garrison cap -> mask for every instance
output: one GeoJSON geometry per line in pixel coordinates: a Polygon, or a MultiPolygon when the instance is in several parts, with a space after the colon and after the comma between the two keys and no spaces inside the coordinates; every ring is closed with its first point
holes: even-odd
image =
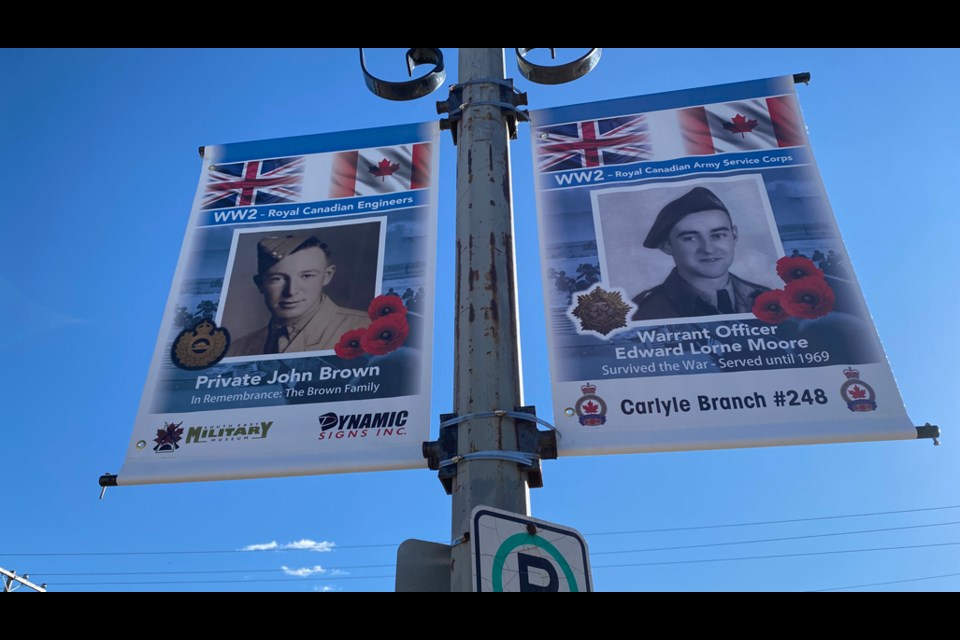
{"type": "Polygon", "coordinates": [[[659,213],[642,245],[648,248],[657,248],[667,237],[674,225],[684,217],[695,212],[710,210],[719,210],[725,212],[729,217],[729,211],[718,197],[706,187],[698,186],[682,196],[668,203],[659,213]]]}
{"type": "Polygon", "coordinates": [[[261,275],[274,265],[289,255],[303,249],[314,247],[320,248],[328,258],[330,253],[326,245],[314,236],[305,237],[288,235],[283,237],[275,236],[264,237],[257,243],[258,261],[258,274],[261,275]]]}

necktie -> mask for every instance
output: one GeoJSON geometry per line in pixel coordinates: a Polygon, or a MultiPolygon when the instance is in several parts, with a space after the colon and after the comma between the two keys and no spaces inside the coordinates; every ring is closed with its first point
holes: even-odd
{"type": "Polygon", "coordinates": [[[264,349],[264,354],[269,354],[280,353],[280,346],[281,338],[286,338],[287,332],[286,328],[282,327],[270,332],[266,341],[264,349]]]}
{"type": "Polygon", "coordinates": [[[729,293],[726,289],[717,290],[717,302],[719,313],[728,314],[733,313],[734,310],[729,293]]]}

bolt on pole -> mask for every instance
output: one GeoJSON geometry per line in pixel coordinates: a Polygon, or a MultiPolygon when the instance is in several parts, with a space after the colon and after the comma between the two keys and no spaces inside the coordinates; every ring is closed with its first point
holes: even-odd
{"type": "MultiPolygon", "coordinates": [[[[457,253],[455,343],[454,411],[459,415],[504,410],[511,411],[522,405],[520,386],[520,363],[510,162],[507,121],[500,105],[501,81],[505,79],[504,50],[497,48],[460,48],[458,81],[462,87],[463,111],[457,136],[456,249],[457,253]]],[[[475,506],[484,505],[522,514],[529,514],[529,492],[525,473],[515,461],[475,459],[460,461],[452,493],[452,540],[461,540],[452,550],[451,591],[471,591],[471,545],[463,541],[470,528],[470,513],[475,506]]],[[[458,455],[475,452],[518,449],[515,419],[503,416],[468,420],[458,424],[458,455]]]]}

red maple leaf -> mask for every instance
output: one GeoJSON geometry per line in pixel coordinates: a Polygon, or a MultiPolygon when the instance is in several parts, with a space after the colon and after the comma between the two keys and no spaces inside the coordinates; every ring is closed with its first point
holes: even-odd
{"type": "Polygon", "coordinates": [[[582,406],[583,410],[587,413],[597,413],[599,409],[599,405],[591,401],[589,401],[582,406]]]}
{"type": "Polygon", "coordinates": [[[754,119],[748,120],[742,115],[738,113],[736,116],[731,119],[731,123],[723,122],[723,128],[733,133],[740,133],[742,138],[745,138],[745,133],[750,132],[757,126],[758,122],[754,119]]]}
{"type": "Polygon", "coordinates": [[[383,182],[385,178],[391,175],[399,169],[399,164],[393,163],[385,158],[379,162],[377,166],[370,166],[369,170],[372,175],[376,177],[380,177],[383,182]]]}
{"type": "Polygon", "coordinates": [[[865,398],[867,394],[865,390],[855,384],[850,391],[851,397],[855,399],[860,399],[865,398]]]}

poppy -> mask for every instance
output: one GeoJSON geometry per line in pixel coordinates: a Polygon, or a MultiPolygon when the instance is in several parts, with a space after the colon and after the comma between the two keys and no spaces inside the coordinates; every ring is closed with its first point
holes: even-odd
{"type": "Polygon", "coordinates": [[[821,317],[832,311],[835,301],[835,294],[824,279],[816,277],[806,277],[788,283],[785,288],[781,304],[786,311],[793,316],[801,318],[812,319],[821,317]]]}
{"type": "Polygon", "coordinates": [[[762,293],[756,297],[752,311],[758,319],[769,324],[778,324],[786,319],[790,316],[783,307],[782,298],[784,290],[770,290],[762,293]]]}
{"type": "Polygon", "coordinates": [[[783,257],[778,260],[776,264],[776,269],[779,276],[787,283],[806,277],[812,277],[823,278],[823,272],[807,257],[783,257]]]}
{"type": "Polygon", "coordinates": [[[406,317],[407,309],[399,295],[394,294],[380,295],[373,299],[368,308],[368,313],[371,320],[376,320],[379,318],[394,314],[406,317]]]}
{"type": "Polygon", "coordinates": [[[409,333],[409,326],[404,316],[396,313],[383,316],[371,323],[360,339],[363,350],[372,355],[383,355],[398,349],[405,341],[409,333]]]}
{"type": "Polygon", "coordinates": [[[338,343],[334,346],[334,350],[337,356],[344,359],[352,359],[365,354],[361,341],[367,329],[356,329],[344,333],[341,337],[338,343]]]}

